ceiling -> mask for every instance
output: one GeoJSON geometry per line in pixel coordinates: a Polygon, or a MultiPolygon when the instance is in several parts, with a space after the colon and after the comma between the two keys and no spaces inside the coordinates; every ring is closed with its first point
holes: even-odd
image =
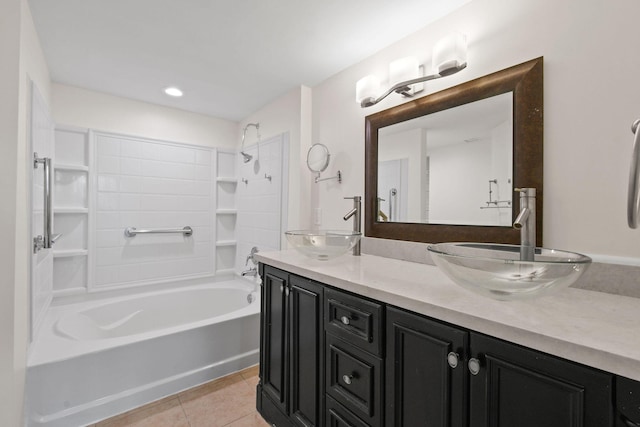
{"type": "Polygon", "coordinates": [[[313,87],[334,74],[362,60],[388,45],[414,32],[471,0],[324,0],[320,1],[284,0],[28,0],[53,81],[120,96],[232,120],[239,121],[280,96],[301,85],[313,87]],[[170,98],[162,92],[166,86],[177,86],[185,92],[183,98],[170,98]]]}

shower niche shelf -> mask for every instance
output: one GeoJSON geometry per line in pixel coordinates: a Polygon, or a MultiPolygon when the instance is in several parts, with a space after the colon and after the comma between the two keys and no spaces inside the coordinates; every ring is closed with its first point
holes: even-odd
{"type": "Polygon", "coordinates": [[[90,205],[89,184],[91,177],[90,158],[90,132],[86,129],[63,127],[57,127],[55,131],[54,146],[54,191],[53,200],[54,232],[61,234],[53,249],[53,292],[56,296],[82,293],[87,290],[89,273],[89,239],[90,205]]]}
{"type": "Polygon", "coordinates": [[[223,209],[218,209],[216,210],[216,214],[221,215],[237,215],[237,209],[229,209],[221,208],[223,209]]]}
{"type": "Polygon", "coordinates": [[[216,161],[216,188],[215,192],[216,208],[216,217],[215,256],[216,274],[228,274],[234,272],[237,242],[236,237],[237,210],[236,205],[237,188],[238,180],[236,177],[236,170],[237,154],[232,151],[218,150],[216,161]]]}
{"type": "Polygon", "coordinates": [[[88,172],[89,170],[88,166],[83,165],[65,164],[56,164],[54,167],[55,170],[67,171],[82,172],[88,172]]]}
{"type": "Polygon", "coordinates": [[[237,245],[237,241],[233,240],[220,240],[216,241],[216,246],[218,247],[235,246],[237,245]]]}
{"type": "Polygon", "coordinates": [[[222,184],[230,184],[234,185],[237,184],[238,180],[237,178],[229,177],[218,177],[216,180],[217,183],[222,184]]]}

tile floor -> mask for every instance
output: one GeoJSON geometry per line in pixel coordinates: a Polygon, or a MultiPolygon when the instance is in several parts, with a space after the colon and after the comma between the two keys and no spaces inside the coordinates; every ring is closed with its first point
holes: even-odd
{"type": "Polygon", "coordinates": [[[258,380],[258,367],[257,365],[235,373],[149,404],[98,423],[91,427],[122,427],[126,426],[137,427],[270,427],[256,411],[256,387],[258,380]]]}

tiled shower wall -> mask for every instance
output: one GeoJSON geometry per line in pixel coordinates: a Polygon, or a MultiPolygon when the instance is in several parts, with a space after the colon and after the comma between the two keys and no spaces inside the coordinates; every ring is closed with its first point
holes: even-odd
{"type": "Polygon", "coordinates": [[[95,257],[95,287],[133,284],[188,277],[213,275],[215,271],[214,236],[215,212],[214,200],[215,150],[107,134],[96,134],[97,198],[96,206],[95,257]],[[181,228],[185,226],[193,227],[193,236],[178,234],[154,234],[125,237],[124,231],[126,227],[147,228],[181,228]]]}
{"type": "Polygon", "coordinates": [[[250,252],[252,247],[257,247],[261,251],[279,250],[281,246],[282,233],[287,221],[286,214],[288,174],[288,133],[284,133],[249,147],[245,151],[254,157],[250,162],[244,163],[239,155],[237,171],[238,176],[237,203],[238,214],[237,219],[237,236],[236,271],[241,272],[253,266],[252,262],[246,263],[246,259],[250,252]]]}

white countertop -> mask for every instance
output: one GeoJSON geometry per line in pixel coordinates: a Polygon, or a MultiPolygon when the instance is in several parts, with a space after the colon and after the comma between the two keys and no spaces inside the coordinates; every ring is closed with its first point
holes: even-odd
{"type": "Polygon", "coordinates": [[[472,330],[496,337],[573,361],[640,381],[640,299],[572,288],[563,289],[553,295],[525,301],[499,301],[479,296],[456,285],[434,266],[363,254],[360,258],[350,254],[326,261],[312,260],[293,250],[274,252],[260,252],[255,255],[258,261],[326,284],[472,330]]]}

